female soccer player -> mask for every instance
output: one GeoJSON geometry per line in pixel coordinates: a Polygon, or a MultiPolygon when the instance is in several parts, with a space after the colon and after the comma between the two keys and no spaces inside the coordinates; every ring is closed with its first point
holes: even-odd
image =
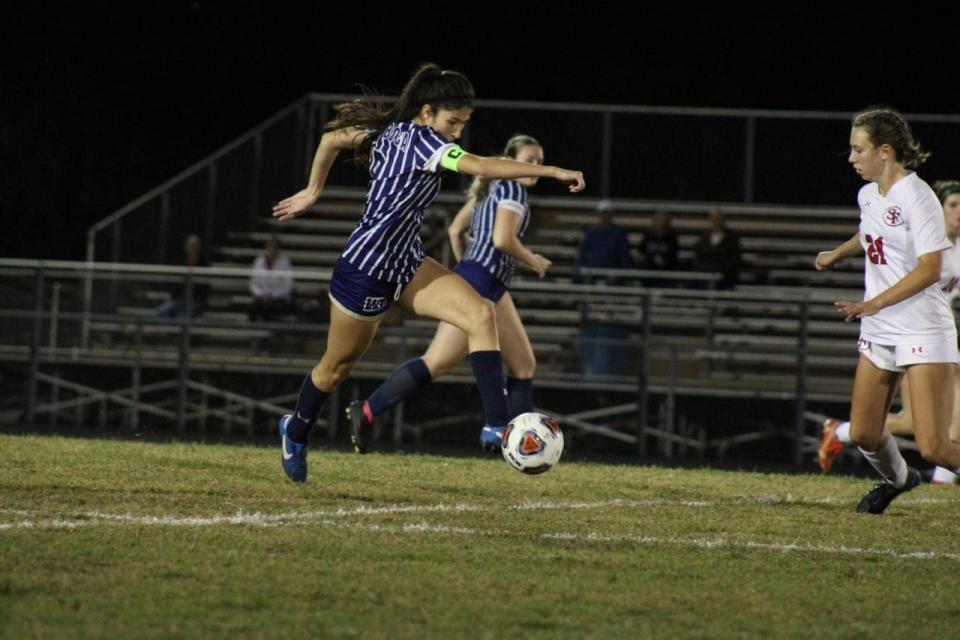
{"type": "Polygon", "coordinates": [[[949,248],[940,204],[930,187],[911,171],[930,155],[921,149],[904,118],[892,108],[873,108],[856,114],[851,125],[849,163],[867,183],[858,194],[861,217],[859,232],[836,249],[818,254],[814,264],[819,271],[835,266],[848,257],[866,251],[864,301],[836,301],[835,306],[847,321],[861,318],[860,353],[851,403],[850,436],[883,479],[858,502],[857,512],[882,513],[894,498],[919,484],[919,472],[908,467],[884,423],[901,376],[906,372],[918,449],[926,461],[954,470],[960,469],[960,446],[950,441],[948,433],[953,405],[955,367],[958,359],[956,330],[947,298],[939,286],[943,251],[949,248]]]}
{"type": "MultiPolygon", "coordinates": [[[[530,220],[530,211],[527,201],[527,188],[536,185],[536,176],[514,180],[492,180],[476,177],[468,192],[468,199],[453,220],[448,231],[454,255],[459,262],[454,270],[494,309],[502,356],[510,372],[507,382],[510,417],[533,410],[532,379],[535,366],[534,353],[508,289],[517,262],[523,262],[542,278],[552,262],[522,245],[522,239],[530,220]],[[471,241],[465,256],[463,236],[469,230],[471,241]]],[[[431,381],[447,372],[468,354],[468,336],[449,322],[441,322],[431,343],[424,355],[401,364],[366,400],[352,402],[347,411],[354,447],[360,453],[366,453],[366,430],[373,420],[431,381]]],[[[541,165],[544,157],[541,145],[531,136],[516,134],[507,141],[503,155],[523,163],[541,165]]],[[[487,424],[480,433],[481,446],[493,448],[500,446],[503,426],[487,424]]]]}
{"type": "MultiPolygon", "coordinates": [[[[951,246],[943,252],[941,273],[938,285],[951,300],[960,294],[960,267],[960,181],[939,181],[932,186],[943,208],[946,233],[951,246]]],[[[835,459],[850,442],[850,423],[828,418],[824,423],[819,453],[819,460],[822,471],[827,472],[831,469],[835,459]]],[[[893,435],[914,435],[914,430],[908,380],[903,379],[900,384],[902,411],[888,415],[886,425],[893,435]]],[[[960,376],[960,369],[954,377],[954,404],[950,429],[950,440],[960,441],[960,376]]],[[[932,478],[933,483],[950,484],[957,482],[957,475],[944,467],[936,466],[932,478]]]]}
{"type": "Polygon", "coordinates": [[[484,404],[487,424],[502,427],[509,419],[494,312],[464,280],[424,254],[419,235],[423,213],[439,193],[442,169],[494,179],[549,177],[568,184],[572,193],[585,188],[581,172],[499,158],[473,157],[455,144],[472,113],[474,90],[466,76],[425,63],[408,80],[396,104],[387,110],[360,100],[340,105],[318,147],[307,187],[275,206],[273,216],[284,222],[305,213],[321,195],[332,163],[342,149],[353,149],[357,159],[368,163],[371,178],[363,215],[335,267],[330,289],[331,317],[326,350],[322,358],[303,381],[294,413],[279,419],[283,470],[292,481],[304,482],[307,475],[307,447],[310,429],[332,390],[349,374],[372,340],[387,309],[394,302],[420,315],[448,322],[466,333],[471,363],[484,404]]]}

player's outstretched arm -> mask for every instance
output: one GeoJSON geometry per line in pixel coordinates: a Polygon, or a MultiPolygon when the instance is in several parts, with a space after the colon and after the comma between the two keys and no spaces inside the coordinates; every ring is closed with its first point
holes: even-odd
{"type": "Polygon", "coordinates": [[[515,179],[529,177],[539,177],[550,178],[569,185],[569,190],[574,193],[583,190],[585,183],[582,172],[551,166],[526,163],[507,158],[491,157],[481,157],[465,153],[460,157],[455,171],[488,179],[515,179]]]}
{"type": "Polygon", "coordinates": [[[306,212],[317,200],[322,192],[331,167],[341,149],[353,149],[360,145],[366,134],[362,129],[351,127],[327,132],[322,136],[315,155],[307,187],[293,195],[281,201],[273,207],[273,217],[283,221],[295,218],[306,212]]]}

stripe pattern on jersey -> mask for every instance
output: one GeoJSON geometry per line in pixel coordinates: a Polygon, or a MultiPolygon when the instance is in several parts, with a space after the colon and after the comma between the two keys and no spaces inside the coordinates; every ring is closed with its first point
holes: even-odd
{"type": "Polygon", "coordinates": [[[349,238],[343,253],[345,259],[365,274],[378,280],[401,284],[409,283],[425,256],[420,235],[424,210],[434,201],[440,190],[441,177],[440,156],[454,144],[430,127],[409,122],[391,123],[377,138],[372,145],[369,164],[370,178],[366,203],[358,227],[349,238]]]}
{"type": "Polygon", "coordinates": [[[530,221],[530,213],[526,189],[517,182],[508,180],[493,180],[490,185],[488,196],[475,208],[471,218],[470,233],[470,243],[465,259],[478,262],[503,284],[508,286],[515,270],[516,259],[496,249],[493,242],[493,233],[497,208],[507,208],[522,217],[516,231],[517,238],[522,240],[530,221]]]}

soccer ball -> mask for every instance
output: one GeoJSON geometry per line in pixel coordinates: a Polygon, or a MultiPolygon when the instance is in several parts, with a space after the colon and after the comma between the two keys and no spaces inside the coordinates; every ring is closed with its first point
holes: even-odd
{"type": "Polygon", "coordinates": [[[513,467],[523,473],[531,475],[541,474],[551,469],[559,461],[564,445],[563,435],[558,424],[551,417],[531,411],[515,417],[505,428],[501,443],[503,457],[513,467]]]}

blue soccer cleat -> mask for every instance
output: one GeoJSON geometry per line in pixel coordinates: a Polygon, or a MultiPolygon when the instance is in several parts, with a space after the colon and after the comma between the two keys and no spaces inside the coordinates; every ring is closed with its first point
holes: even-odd
{"type": "Polygon", "coordinates": [[[499,451],[501,447],[503,434],[505,426],[494,427],[486,424],[481,431],[480,438],[480,446],[485,450],[499,451]]]}
{"type": "Polygon", "coordinates": [[[291,481],[296,482],[304,482],[307,477],[307,445],[291,441],[287,435],[287,423],[293,417],[290,415],[283,415],[279,421],[279,433],[281,440],[282,459],[281,460],[284,471],[291,481]]]}

